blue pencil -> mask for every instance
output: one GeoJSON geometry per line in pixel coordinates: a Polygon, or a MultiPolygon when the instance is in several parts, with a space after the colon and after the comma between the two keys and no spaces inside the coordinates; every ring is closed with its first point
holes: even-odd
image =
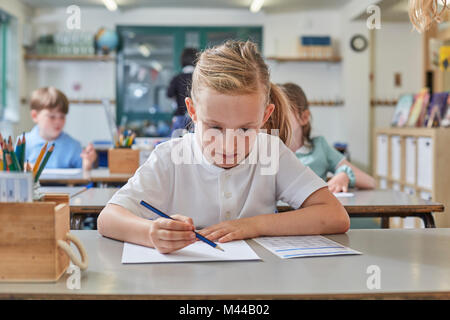
{"type": "MultiPolygon", "coordinates": [[[[155,208],[143,200],[141,200],[140,204],[162,217],[173,220],[176,220],[155,208]]],[[[194,232],[196,236],[198,239],[219,250],[224,251],[221,247],[212,241],[201,235],[196,232],[194,232]]]]}

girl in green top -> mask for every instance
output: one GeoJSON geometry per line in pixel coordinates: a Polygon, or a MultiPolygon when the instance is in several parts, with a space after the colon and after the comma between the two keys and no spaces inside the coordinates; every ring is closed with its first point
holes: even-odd
{"type": "Polygon", "coordinates": [[[286,94],[291,106],[289,119],[294,119],[290,124],[291,128],[291,135],[287,145],[293,151],[303,164],[308,166],[318,175],[326,181],[328,171],[334,175],[327,183],[331,192],[347,192],[349,187],[355,187],[361,189],[371,189],[375,188],[375,179],[353,165],[339,152],[328,144],[326,140],[322,137],[311,138],[310,135],[311,130],[310,113],[306,96],[303,91],[298,85],[291,83],[287,83],[280,86],[286,94]]]}

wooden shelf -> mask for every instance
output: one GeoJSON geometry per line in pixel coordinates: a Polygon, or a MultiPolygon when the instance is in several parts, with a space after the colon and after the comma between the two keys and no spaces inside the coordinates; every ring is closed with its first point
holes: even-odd
{"type": "Polygon", "coordinates": [[[442,30],[438,32],[437,33],[437,37],[439,40],[446,41],[450,40],[450,28],[448,28],[443,30],[442,30]]]}
{"type": "Polygon", "coordinates": [[[317,100],[310,100],[312,101],[308,101],[309,106],[320,107],[332,107],[343,106],[345,102],[341,101],[335,101],[327,100],[323,101],[317,100]]]}
{"type": "Polygon", "coordinates": [[[83,55],[71,56],[49,55],[41,55],[27,54],[24,56],[25,60],[34,60],[41,61],[45,60],[52,61],[115,61],[115,57],[114,56],[98,55],[83,55]]]}
{"type": "Polygon", "coordinates": [[[293,57],[267,57],[268,60],[273,60],[279,62],[321,62],[334,63],[338,63],[342,61],[341,57],[337,57],[323,58],[313,58],[293,57]]]}
{"type": "Polygon", "coordinates": [[[372,99],[370,103],[372,107],[379,106],[395,106],[397,105],[397,101],[396,99],[392,100],[373,99],[372,99]]]}
{"type": "MultiPolygon", "coordinates": [[[[102,104],[102,100],[92,99],[85,99],[83,100],[69,100],[69,103],[72,104],[102,104]]],[[[112,99],[108,101],[112,104],[115,104],[116,102],[116,101],[112,99]]]]}
{"type": "MultiPolygon", "coordinates": [[[[72,104],[102,104],[102,100],[96,99],[69,99],[69,103],[72,104]]],[[[22,104],[26,104],[29,102],[27,98],[21,98],[21,102],[22,104]]],[[[115,104],[117,102],[113,99],[108,100],[111,104],[115,104]]]]}

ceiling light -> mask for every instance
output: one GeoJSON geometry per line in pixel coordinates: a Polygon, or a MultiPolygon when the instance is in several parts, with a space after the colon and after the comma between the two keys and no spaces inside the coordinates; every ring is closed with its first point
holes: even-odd
{"type": "Polygon", "coordinates": [[[116,11],[118,6],[117,7],[117,2],[116,4],[115,0],[103,0],[104,5],[106,6],[108,10],[112,11],[116,11]]]}
{"type": "Polygon", "coordinates": [[[260,11],[260,10],[264,3],[264,0],[253,0],[250,7],[250,11],[253,13],[255,13],[259,11],[260,11]]]}

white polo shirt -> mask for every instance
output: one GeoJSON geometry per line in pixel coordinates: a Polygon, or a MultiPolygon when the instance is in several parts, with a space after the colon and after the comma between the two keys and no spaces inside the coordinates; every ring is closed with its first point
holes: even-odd
{"type": "Polygon", "coordinates": [[[276,204],[279,199],[297,209],[315,191],[328,185],[310,169],[302,164],[278,137],[259,132],[255,144],[247,158],[233,168],[223,169],[208,162],[203,155],[194,133],[187,133],[182,138],[172,139],[157,146],[148,159],[136,172],[134,176],[112,197],[109,203],[120,205],[138,216],[153,219],[160,217],[139,204],[142,199],[168,215],[178,214],[191,217],[198,229],[224,221],[276,212],[276,204]],[[182,155],[190,161],[181,161],[177,155],[182,155]],[[275,157],[268,157],[268,149],[275,157]],[[269,165],[268,158],[272,161],[269,165]],[[271,149],[274,145],[277,149],[271,149]]]}

